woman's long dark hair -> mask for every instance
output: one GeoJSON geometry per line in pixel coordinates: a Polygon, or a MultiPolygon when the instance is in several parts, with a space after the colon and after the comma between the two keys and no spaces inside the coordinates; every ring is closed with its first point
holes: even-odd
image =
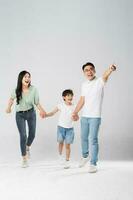
{"type": "MultiPolygon", "coordinates": [[[[21,71],[18,76],[17,86],[16,90],[16,94],[17,104],[19,104],[19,102],[22,98],[22,80],[26,73],[27,74],[28,72],[29,76],[31,76],[29,72],[25,71],[21,71]]],[[[30,84],[29,85],[30,87],[30,84]]]]}

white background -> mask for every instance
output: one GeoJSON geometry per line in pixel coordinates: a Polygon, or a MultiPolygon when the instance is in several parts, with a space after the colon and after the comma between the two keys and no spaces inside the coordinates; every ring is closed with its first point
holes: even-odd
{"type": "MultiPolygon", "coordinates": [[[[132,106],[133,99],[132,84],[132,74],[133,72],[131,58],[133,50],[132,43],[132,35],[133,31],[132,24],[132,0],[127,0],[97,1],[85,0],[81,1],[77,0],[60,0],[56,1],[50,0],[11,0],[0,0],[0,72],[0,119],[1,123],[0,128],[0,162],[13,161],[19,158],[20,154],[19,143],[19,135],[16,127],[15,118],[15,110],[9,115],[5,114],[5,109],[12,90],[16,85],[18,73],[25,69],[31,72],[32,78],[32,84],[36,86],[39,90],[41,103],[47,111],[51,111],[61,100],[61,94],[64,89],[69,88],[73,89],[75,96],[74,101],[77,102],[80,96],[80,88],[81,84],[84,79],[81,68],[83,64],[89,61],[94,63],[96,67],[97,76],[101,76],[108,66],[114,61],[118,66],[117,72],[112,75],[106,86],[103,107],[102,123],[99,135],[100,145],[100,160],[133,160],[132,148],[133,140],[133,125],[132,121],[133,117],[132,106]]],[[[42,120],[38,117],[36,136],[32,149],[35,159],[39,159],[43,160],[56,157],[57,152],[56,145],[56,130],[58,115],[54,117],[42,120]]],[[[72,148],[72,157],[78,160],[81,154],[80,143],[80,122],[75,124],[75,142],[72,148]]]]}

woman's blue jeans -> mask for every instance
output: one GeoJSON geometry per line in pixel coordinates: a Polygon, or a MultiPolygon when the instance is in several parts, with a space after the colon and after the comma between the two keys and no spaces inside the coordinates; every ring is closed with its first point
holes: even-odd
{"type": "Polygon", "coordinates": [[[20,136],[20,142],[21,152],[22,156],[25,156],[26,154],[26,146],[31,146],[32,143],[35,137],[36,125],[36,114],[34,109],[30,109],[32,110],[21,112],[16,112],[16,121],[20,136]],[[26,129],[26,122],[27,120],[28,128],[28,136],[27,138],[26,129]]]}

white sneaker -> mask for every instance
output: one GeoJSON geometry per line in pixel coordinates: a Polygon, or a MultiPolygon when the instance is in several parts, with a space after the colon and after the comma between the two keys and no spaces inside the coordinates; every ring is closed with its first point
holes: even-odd
{"type": "Polygon", "coordinates": [[[90,165],[89,168],[89,173],[96,173],[97,171],[97,167],[94,165],[90,165]]]}
{"type": "Polygon", "coordinates": [[[70,167],[70,161],[65,160],[67,161],[65,161],[64,169],[69,169],[70,167]]]}
{"type": "Polygon", "coordinates": [[[80,162],[79,165],[80,168],[86,165],[86,164],[89,160],[89,157],[86,158],[82,157],[80,162]]]}
{"type": "Polygon", "coordinates": [[[22,168],[26,168],[30,165],[28,165],[28,161],[26,160],[22,160],[22,164],[21,166],[22,168]]]}
{"type": "Polygon", "coordinates": [[[65,160],[64,161],[64,156],[63,155],[59,155],[58,158],[59,165],[60,163],[61,165],[64,164],[65,160]]]}

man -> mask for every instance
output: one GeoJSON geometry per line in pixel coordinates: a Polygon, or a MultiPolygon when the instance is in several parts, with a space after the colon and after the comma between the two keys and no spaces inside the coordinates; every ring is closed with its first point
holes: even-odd
{"type": "Polygon", "coordinates": [[[78,113],[83,107],[83,110],[81,120],[81,136],[82,154],[82,158],[79,167],[83,167],[90,159],[89,173],[93,173],[97,171],[98,151],[98,135],[99,127],[101,123],[101,116],[102,102],[103,98],[104,86],[112,72],[116,70],[116,66],[115,65],[111,65],[104,73],[102,77],[98,78],[95,76],[96,72],[94,64],[89,62],[85,64],[84,64],[82,68],[84,74],[87,79],[87,81],[82,84],[81,95],[80,99],[74,111],[72,117],[75,121],[78,117],[78,113]]]}

